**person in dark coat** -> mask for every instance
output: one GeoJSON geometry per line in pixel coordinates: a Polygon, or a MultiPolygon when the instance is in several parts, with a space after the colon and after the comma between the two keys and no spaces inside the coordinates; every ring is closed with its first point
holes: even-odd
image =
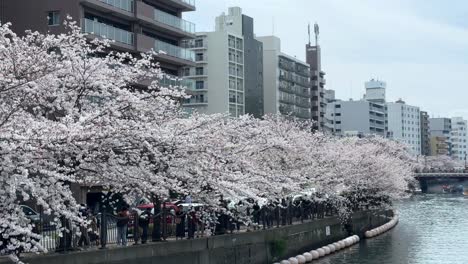
{"type": "Polygon", "coordinates": [[[144,244],[147,242],[148,238],[148,233],[149,223],[152,216],[151,212],[151,208],[148,208],[140,215],[139,220],[139,225],[142,229],[141,241],[143,245],[144,244]]]}
{"type": "Polygon", "coordinates": [[[186,214],[183,210],[183,206],[179,206],[179,210],[176,213],[176,221],[175,219],[176,225],[176,240],[180,238],[182,239],[185,238],[185,228],[186,218],[186,214]]]}

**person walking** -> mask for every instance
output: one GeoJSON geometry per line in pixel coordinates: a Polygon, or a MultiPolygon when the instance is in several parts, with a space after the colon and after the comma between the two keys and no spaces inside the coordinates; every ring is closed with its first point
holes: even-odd
{"type": "Polygon", "coordinates": [[[140,215],[139,220],[139,225],[142,229],[142,231],[141,240],[142,244],[146,244],[146,243],[148,239],[148,233],[149,223],[152,215],[151,212],[151,208],[148,208],[140,215]]]}
{"type": "Polygon", "coordinates": [[[127,246],[127,231],[129,220],[129,216],[128,207],[124,206],[117,216],[117,245],[127,246]]]}

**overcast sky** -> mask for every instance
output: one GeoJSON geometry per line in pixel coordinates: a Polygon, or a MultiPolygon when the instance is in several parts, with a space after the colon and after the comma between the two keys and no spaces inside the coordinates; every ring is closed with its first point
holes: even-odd
{"type": "Polygon", "coordinates": [[[223,12],[230,6],[240,6],[245,14],[254,18],[256,35],[261,36],[273,34],[281,38],[283,52],[301,59],[305,58],[305,45],[308,41],[307,24],[317,22],[320,26],[320,44],[322,48],[322,66],[327,75],[327,88],[335,89],[338,99],[360,98],[364,92],[364,82],[372,77],[387,81],[387,101],[394,101],[401,98],[409,104],[419,106],[435,117],[444,116],[462,116],[468,118],[468,45],[468,2],[464,0],[276,0],[196,0],[197,11],[185,15],[186,19],[196,23],[197,31],[214,31],[214,18],[223,12]]]}

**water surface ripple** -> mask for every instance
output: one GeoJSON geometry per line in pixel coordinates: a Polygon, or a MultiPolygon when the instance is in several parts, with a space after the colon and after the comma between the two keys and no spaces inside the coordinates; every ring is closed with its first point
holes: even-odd
{"type": "Polygon", "coordinates": [[[468,199],[461,196],[429,195],[420,195],[404,201],[397,205],[400,216],[400,223],[392,230],[375,238],[367,240],[362,240],[360,244],[324,258],[313,263],[326,264],[401,264],[407,263],[416,264],[468,264],[468,199]]]}

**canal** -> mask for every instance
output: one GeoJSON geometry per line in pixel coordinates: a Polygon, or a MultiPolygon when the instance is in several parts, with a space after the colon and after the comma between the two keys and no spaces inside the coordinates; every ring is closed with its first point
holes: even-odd
{"type": "Polygon", "coordinates": [[[392,231],[375,238],[361,241],[361,243],[315,262],[321,264],[403,264],[407,263],[416,264],[468,264],[468,199],[461,196],[435,195],[420,195],[396,204],[400,215],[400,222],[392,231]]]}

